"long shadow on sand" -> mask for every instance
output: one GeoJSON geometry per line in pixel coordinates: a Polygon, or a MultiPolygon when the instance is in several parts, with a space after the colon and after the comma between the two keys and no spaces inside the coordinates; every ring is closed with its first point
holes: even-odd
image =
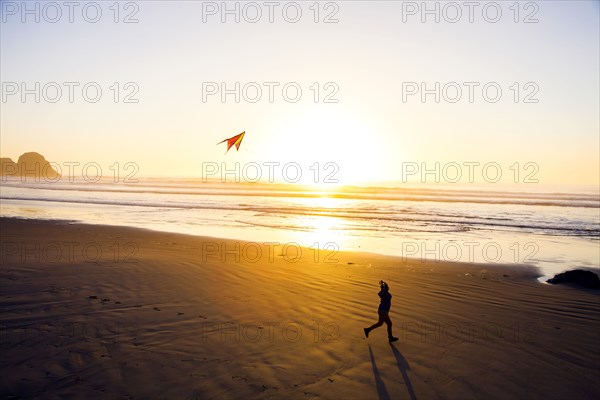
{"type": "Polygon", "coordinates": [[[396,359],[397,365],[402,375],[408,391],[411,400],[417,400],[417,398],[413,388],[412,384],[408,375],[407,371],[410,370],[410,366],[408,362],[397,348],[390,342],[390,346],[393,352],[396,359]]]}
{"type": "Polygon", "coordinates": [[[369,348],[370,358],[372,365],[373,372],[376,385],[378,394],[379,400],[389,400],[390,398],[385,385],[381,377],[374,358],[372,350],[369,343],[369,348]]]}

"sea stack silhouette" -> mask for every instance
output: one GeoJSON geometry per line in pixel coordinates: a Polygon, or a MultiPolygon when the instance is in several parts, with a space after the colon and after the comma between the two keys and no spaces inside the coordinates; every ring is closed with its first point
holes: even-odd
{"type": "Polygon", "coordinates": [[[61,176],[44,157],[44,156],[36,152],[28,152],[21,155],[16,163],[10,158],[6,157],[0,158],[0,176],[12,176],[27,179],[31,178],[36,179],[42,178],[47,179],[56,179],[61,176]]]}

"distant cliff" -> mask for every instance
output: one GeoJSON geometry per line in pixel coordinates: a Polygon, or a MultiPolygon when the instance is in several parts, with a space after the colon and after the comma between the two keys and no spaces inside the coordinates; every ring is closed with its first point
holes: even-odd
{"type": "Polygon", "coordinates": [[[34,152],[28,152],[21,155],[16,163],[11,159],[6,157],[0,158],[0,176],[9,176],[29,178],[40,178],[55,179],[61,176],[45,158],[45,157],[38,153],[34,152]]]}

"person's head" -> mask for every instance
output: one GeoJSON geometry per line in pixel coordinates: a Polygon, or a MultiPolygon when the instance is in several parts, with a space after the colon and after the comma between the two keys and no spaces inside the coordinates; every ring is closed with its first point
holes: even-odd
{"type": "Polygon", "coordinates": [[[382,280],[378,283],[380,284],[380,289],[383,291],[387,291],[385,292],[389,291],[389,287],[387,283],[382,280]]]}

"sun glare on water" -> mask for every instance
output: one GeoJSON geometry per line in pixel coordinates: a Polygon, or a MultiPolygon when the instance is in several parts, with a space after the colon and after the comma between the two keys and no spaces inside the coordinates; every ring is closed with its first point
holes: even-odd
{"type": "Polygon", "coordinates": [[[344,220],[332,215],[328,215],[333,211],[343,206],[344,200],[325,196],[302,199],[303,206],[306,207],[307,213],[298,217],[296,224],[309,234],[310,240],[314,247],[324,248],[325,247],[338,246],[344,239],[343,228],[344,220]]]}

